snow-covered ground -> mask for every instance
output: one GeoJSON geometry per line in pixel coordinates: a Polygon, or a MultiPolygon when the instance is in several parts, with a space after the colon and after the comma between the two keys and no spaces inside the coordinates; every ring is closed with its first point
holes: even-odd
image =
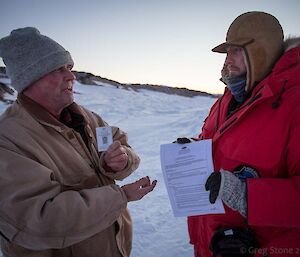
{"type": "MultiPolygon", "coordinates": [[[[141,164],[137,171],[128,178],[117,184],[121,185],[132,182],[147,174],[151,179],[157,179],[158,183],[154,191],[139,201],[128,203],[132,218],[134,229],[133,247],[131,257],[193,257],[193,250],[188,241],[186,218],[175,218],[172,212],[161,170],[159,153],[161,144],[173,142],[177,137],[197,135],[210,108],[217,99],[199,96],[191,98],[166,94],[145,90],[138,92],[116,88],[108,85],[100,86],[84,86],[76,82],[74,87],[76,92],[75,97],[76,102],[97,113],[111,125],[117,126],[128,133],[129,142],[141,158],[141,164]]],[[[0,115],[8,106],[0,102],[0,115]]]]}

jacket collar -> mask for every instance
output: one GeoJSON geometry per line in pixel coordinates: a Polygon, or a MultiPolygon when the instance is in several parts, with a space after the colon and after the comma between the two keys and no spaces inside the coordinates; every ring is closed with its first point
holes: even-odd
{"type": "Polygon", "coordinates": [[[272,94],[276,95],[280,98],[284,91],[289,89],[295,86],[299,86],[300,80],[299,74],[300,60],[300,45],[295,47],[294,47],[287,51],[282,56],[277,62],[273,69],[271,75],[266,78],[265,83],[269,88],[272,94]]]}
{"type": "MultiPolygon", "coordinates": [[[[279,60],[278,60],[273,68],[272,73],[270,74],[253,88],[250,98],[257,98],[257,94],[262,94],[263,98],[270,97],[275,95],[279,95],[283,93],[283,91],[293,86],[298,86],[300,81],[298,74],[298,69],[300,62],[300,42],[299,45],[291,48],[283,54],[279,60]],[[293,82],[296,81],[297,83],[293,82]]],[[[247,100],[251,102],[253,101],[247,100]]]]}
{"type": "MultiPolygon", "coordinates": [[[[22,93],[19,93],[17,97],[17,102],[26,109],[26,111],[30,113],[36,119],[42,124],[52,127],[57,130],[61,132],[67,128],[67,126],[62,123],[42,106],[28,97],[22,93]]],[[[83,120],[81,121],[85,124],[86,124],[86,120],[82,112],[82,110],[80,106],[78,106],[74,101],[70,106],[66,107],[67,111],[71,111],[71,112],[76,114],[76,116],[81,116],[83,120]]]]}

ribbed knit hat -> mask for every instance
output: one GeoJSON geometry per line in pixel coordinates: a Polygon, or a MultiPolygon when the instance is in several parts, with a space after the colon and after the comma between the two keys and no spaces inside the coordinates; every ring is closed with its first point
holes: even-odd
{"type": "Polygon", "coordinates": [[[9,36],[5,37],[0,40],[0,54],[6,66],[7,75],[11,78],[11,84],[18,92],[22,92],[25,88],[45,75],[65,65],[75,65],[69,52],[64,49],[61,45],[48,37],[40,34],[38,29],[31,27],[26,27],[13,30],[9,36]]]}

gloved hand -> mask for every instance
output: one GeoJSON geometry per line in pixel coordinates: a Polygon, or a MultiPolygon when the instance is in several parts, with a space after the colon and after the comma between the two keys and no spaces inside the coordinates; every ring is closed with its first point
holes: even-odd
{"type": "Polygon", "coordinates": [[[252,249],[259,249],[260,246],[256,239],[254,231],[247,227],[221,227],[216,231],[211,240],[209,247],[213,253],[213,257],[217,256],[224,257],[252,257],[255,255],[255,251],[252,249]]]}
{"type": "Polygon", "coordinates": [[[184,144],[187,143],[192,143],[190,142],[196,141],[192,138],[189,138],[184,137],[180,138],[176,138],[178,139],[172,143],[184,144]]]}
{"type": "Polygon", "coordinates": [[[216,199],[219,198],[229,207],[234,210],[238,211],[243,217],[246,217],[247,213],[246,187],[246,183],[240,179],[231,172],[224,170],[220,170],[220,172],[213,172],[208,178],[206,182],[205,187],[206,191],[210,191],[209,200],[212,204],[215,203],[216,199]]]}

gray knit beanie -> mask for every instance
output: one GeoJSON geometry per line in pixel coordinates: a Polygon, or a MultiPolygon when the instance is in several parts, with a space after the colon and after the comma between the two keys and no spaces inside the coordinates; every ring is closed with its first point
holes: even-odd
{"type": "Polygon", "coordinates": [[[69,52],[56,42],[48,37],[40,34],[40,33],[36,28],[30,27],[26,27],[13,30],[9,36],[5,37],[0,40],[0,54],[6,66],[7,75],[11,78],[11,84],[18,92],[22,92],[27,87],[45,75],[65,65],[75,65],[69,52]]]}

